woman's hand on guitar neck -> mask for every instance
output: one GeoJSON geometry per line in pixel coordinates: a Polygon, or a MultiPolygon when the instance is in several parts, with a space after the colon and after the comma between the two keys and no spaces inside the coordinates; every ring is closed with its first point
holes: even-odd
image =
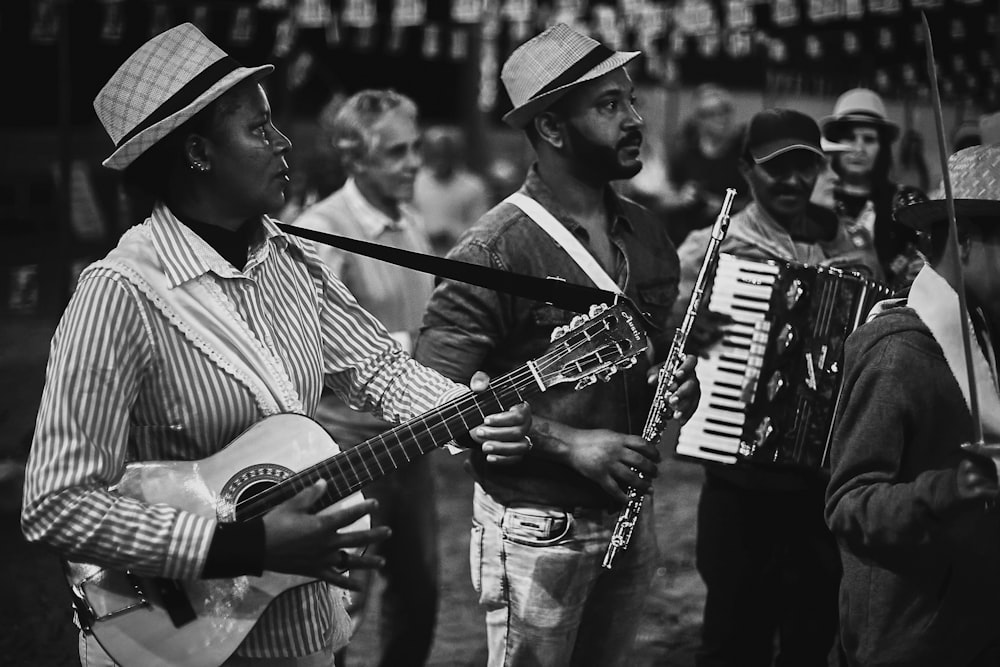
{"type": "MultiPolygon", "coordinates": [[[[480,445],[488,463],[508,465],[520,462],[533,446],[528,437],[532,422],[531,410],[527,403],[522,403],[504,411],[486,416],[484,424],[473,429],[469,434],[480,445]]],[[[481,371],[477,371],[470,380],[470,387],[475,394],[487,391],[489,387],[489,376],[481,371]]]]}
{"type": "Polygon", "coordinates": [[[368,530],[342,530],[369,514],[378,506],[376,500],[367,500],[351,505],[336,504],[316,512],[314,507],[326,491],[326,482],[321,480],[280,505],[264,516],[265,536],[265,550],[264,569],[273,571],[316,578],[349,590],[358,590],[358,584],[347,576],[346,571],[352,569],[374,569],[383,566],[383,558],[363,554],[364,548],[384,540],[391,535],[389,528],[383,526],[368,530]]]}

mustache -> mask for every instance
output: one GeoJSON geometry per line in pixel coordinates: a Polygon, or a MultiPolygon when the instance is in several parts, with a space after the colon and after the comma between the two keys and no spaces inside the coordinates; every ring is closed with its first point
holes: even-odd
{"type": "Polygon", "coordinates": [[[771,193],[775,196],[802,196],[806,194],[804,190],[800,188],[779,186],[774,188],[771,193]]]}
{"type": "Polygon", "coordinates": [[[620,149],[627,147],[639,147],[643,142],[643,136],[641,132],[634,131],[627,134],[618,143],[616,147],[620,149]]]}

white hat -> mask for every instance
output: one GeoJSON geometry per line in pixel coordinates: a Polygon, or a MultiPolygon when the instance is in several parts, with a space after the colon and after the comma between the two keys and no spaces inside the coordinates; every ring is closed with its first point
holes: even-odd
{"type": "Polygon", "coordinates": [[[888,119],[884,103],[879,95],[870,89],[862,88],[856,88],[843,93],[838,99],[835,104],[832,115],[823,118],[820,122],[823,135],[835,141],[845,127],[859,124],[872,125],[878,128],[888,136],[888,141],[893,141],[899,134],[899,126],[888,119]]]}
{"type": "Polygon", "coordinates": [[[561,23],[553,26],[519,46],[507,60],[502,68],[501,77],[514,108],[502,117],[511,127],[520,128],[566,93],[574,85],[595,79],[623,66],[638,56],[640,52],[616,52],[589,37],[576,32],[566,25],[561,23]]]}
{"type": "Polygon", "coordinates": [[[184,23],[155,36],[133,53],[119,68],[94,99],[96,114],[115,145],[115,151],[101,164],[112,169],[122,170],[153,145],[235,85],[251,76],[268,74],[274,69],[272,65],[245,68],[212,42],[191,23],[184,23]]]}

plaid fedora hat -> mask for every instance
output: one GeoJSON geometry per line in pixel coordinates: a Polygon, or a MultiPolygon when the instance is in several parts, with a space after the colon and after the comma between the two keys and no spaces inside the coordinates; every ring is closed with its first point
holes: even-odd
{"type": "Polygon", "coordinates": [[[823,134],[828,139],[836,141],[840,139],[844,130],[851,125],[865,124],[874,126],[887,135],[890,142],[896,139],[899,133],[899,126],[888,119],[884,103],[879,95],[870,89],[862,88],[855,88],[845,92],[837,99],[832,114],[823,118],[820,122],[823,134]]]}
{"type": "MultiPolygon", "coordinates": [[[[948,162],[948,171],[952,186],[956,217],[995,217],[1000,224],[1000,145],[978,145],[958,151],[950,156],[948,162]]],[[[935,222],[948,220],[943,186],[938,188],[934,199],[921,199],[895,210],[894,215],[897,221],[920,231],[928,231],[935,222]]]]}
{"type": "Polygon", "coordinates": [[[115,151],[101,164],[112,169],[122,170],[153,145],[235,85],[251,76],[268,74],[274,69],[272,65],[245,68],[211,41],[191,23],[183,23],[157,35],[144,44],[125,61],[100,91],[94,101],[95,112],[115,146],[115,151]]]}
{"type": "Polygon", "coordinates": [[[501,78],[514,108],[502,117],[505,122],[515,128],[522,128],[535,116],[566,94],[572,86],[594,79],[623,66],[638,56],[640,52],[616,52],[588,36],[578,33],[565,24],[560,23],[552,26],[523,44],[514,51],[503,65],[501,78]]]}

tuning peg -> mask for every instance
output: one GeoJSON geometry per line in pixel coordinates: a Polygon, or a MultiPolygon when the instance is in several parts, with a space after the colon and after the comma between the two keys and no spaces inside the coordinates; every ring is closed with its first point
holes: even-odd
{"type": "Polygon", "coordinates": [[[581,379],[577,382],[575,386],[575,390],[579,390],[596,383],[597,379],[596,375],[590,375],[581,379]]]}
{"type": "Polygon", "coordinates": [[[589,317],[593,318],[608,310],[608,306],[602,303],[600,304],[594,304],[590,306],[589,313],[589,317]]]}
{"type": "Polygon", "coordinates": [[[567,333],[569,327],[563,326],[556,326],[553,330],[550,336],[550,342],[554,341],[563,336],[567,333]]]}
{"type": "Polygon", "coordinates": [[[622,369],[628,369],[636,365],[637,361],[637,357],[633,356],[628,358],[619,364],[618,367],[622,369]]]}
{"type": "Polygon", "coordinates": [[[605,371],[599,374],[599,377],[602,382],[608,382],[611,378],[618,370],[618,366],[612,366],[605,371]]]}
{"type": "Polygon", "coordinates": [[[575,329],[583,325],[588,319],[588,317],[583,315],[578,315],[573,317],[569,325],[569,329],[575,329]]]}

